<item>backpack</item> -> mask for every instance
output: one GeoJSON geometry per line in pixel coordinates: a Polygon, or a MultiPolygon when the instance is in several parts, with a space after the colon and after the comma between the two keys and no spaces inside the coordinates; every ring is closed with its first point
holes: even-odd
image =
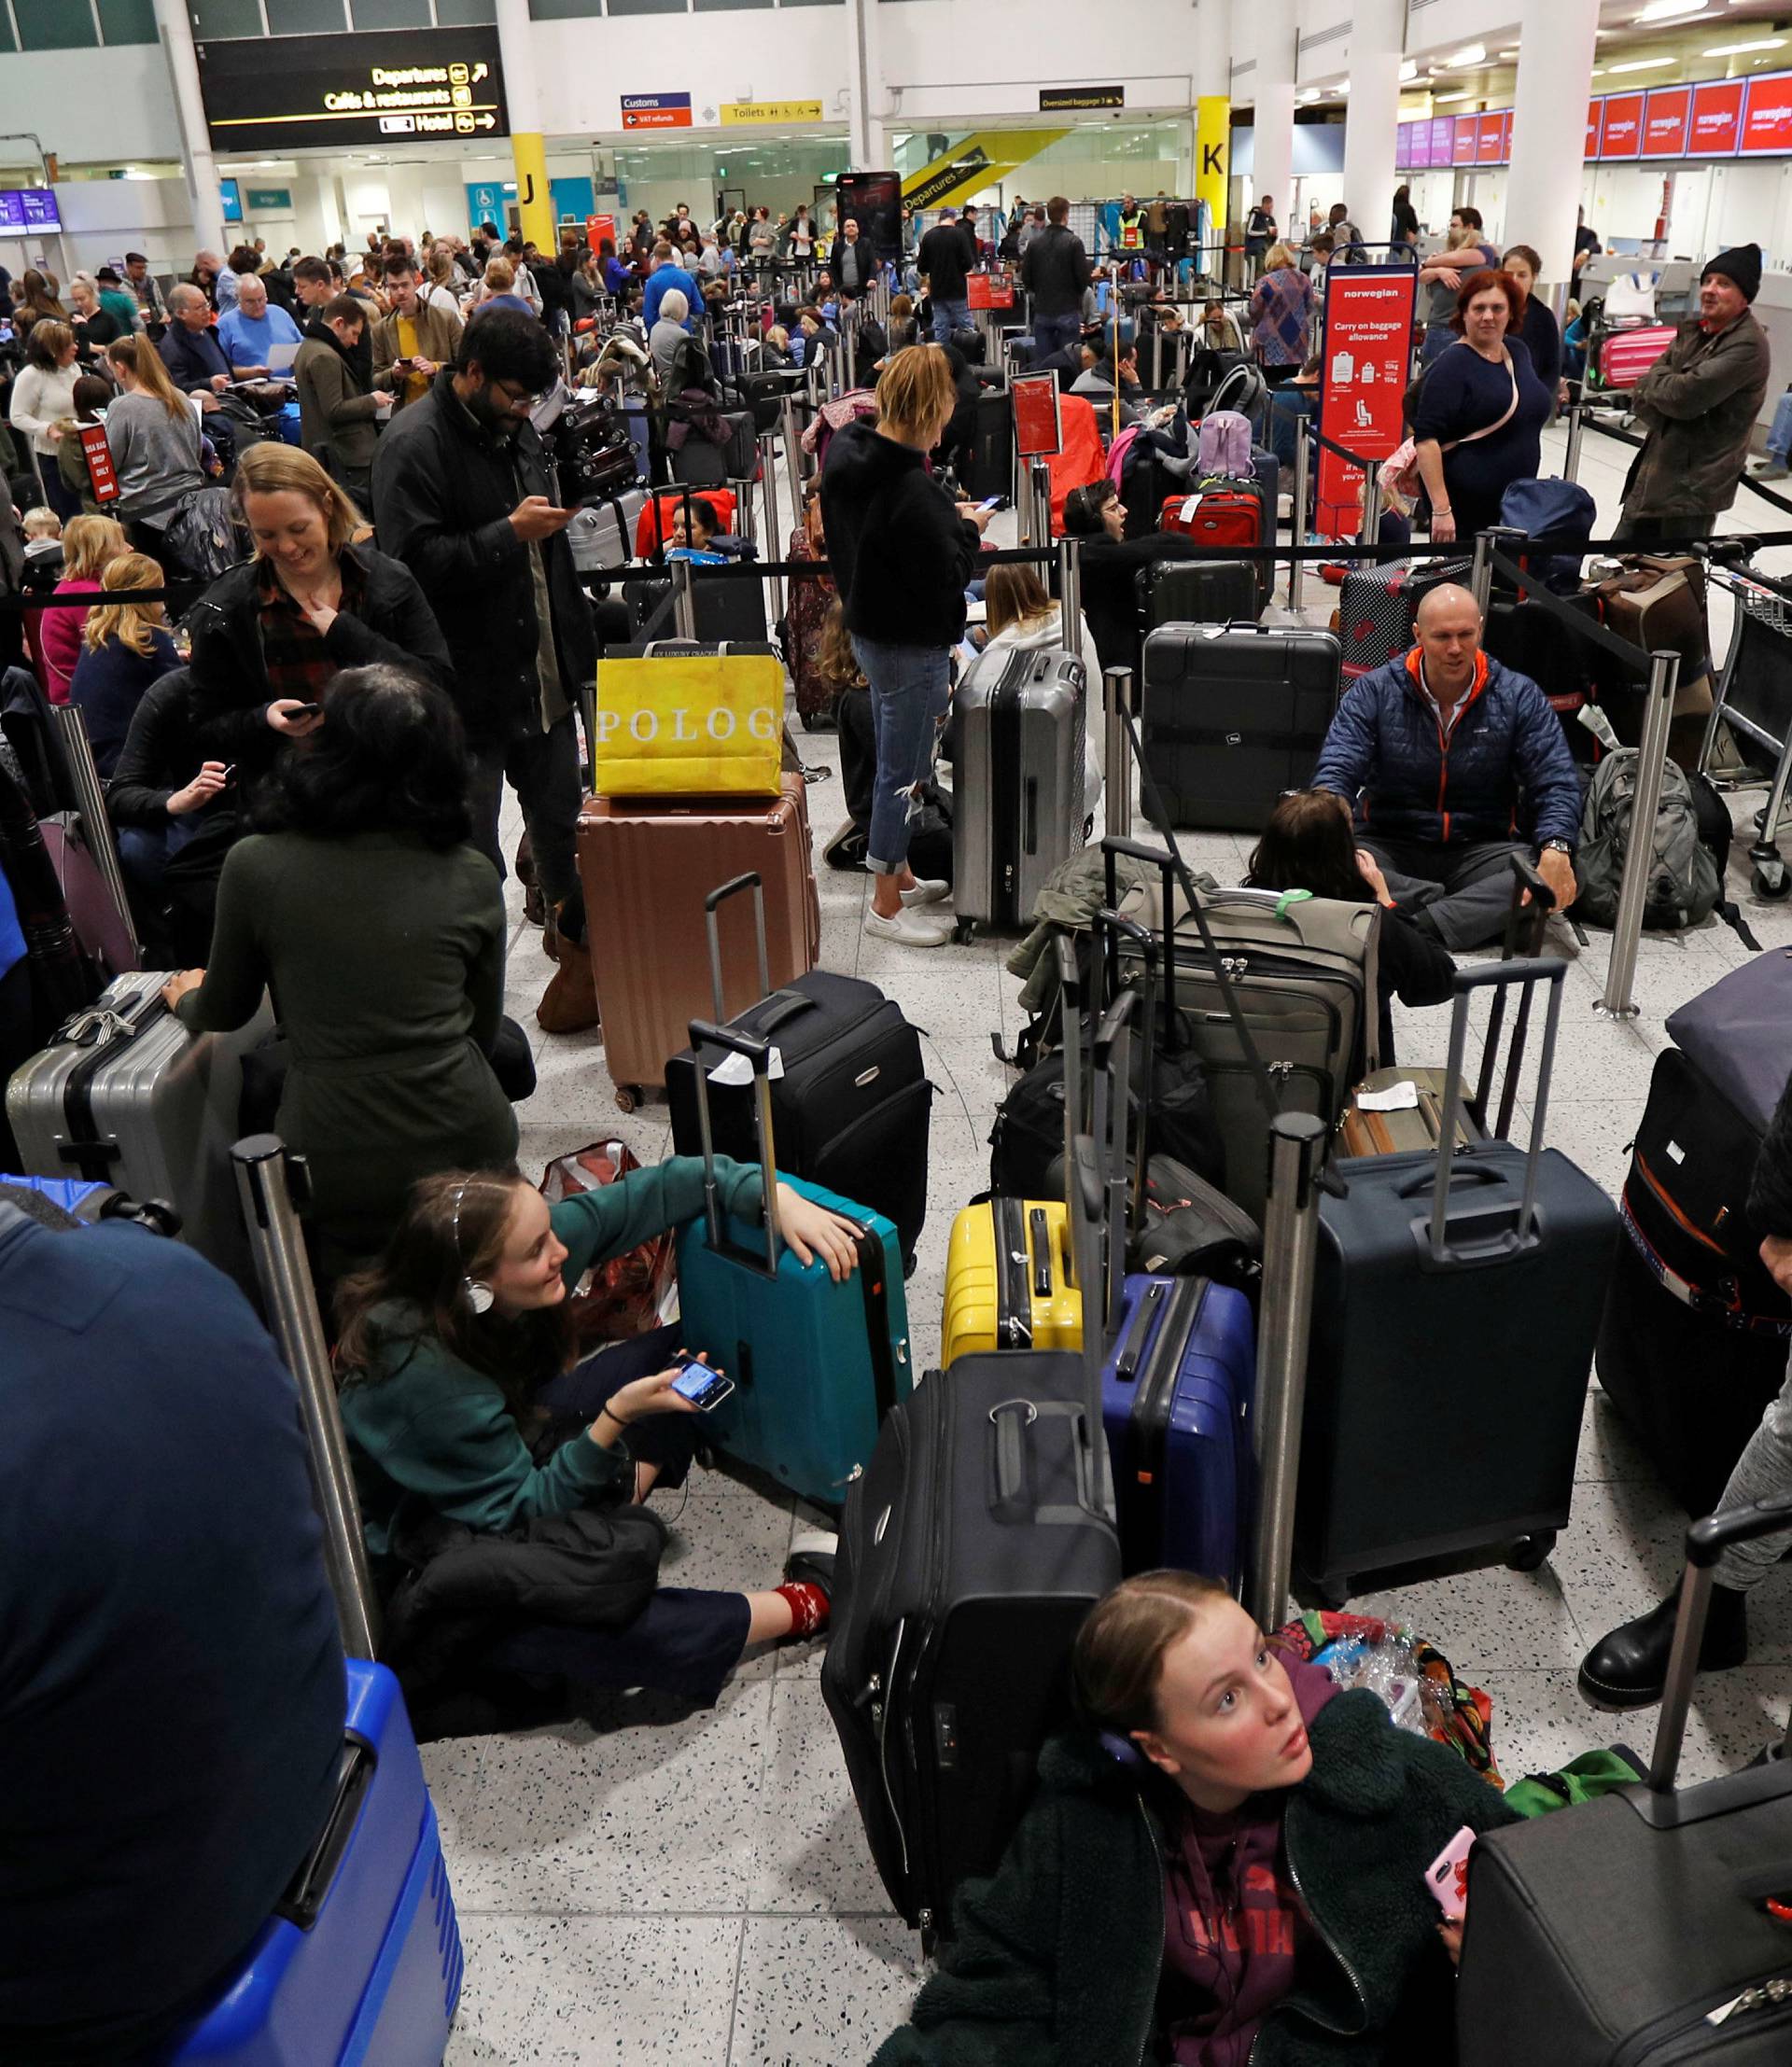
{"type": "Polygon", "coordinates": [[[1252,428],[1248,418],[1235,411],[1223,409],[1211,412],[1200,422],[1197,467],[1202,478],[1221,477],[1253,479],[1252,456],[1252,428]]]}
{"type": "MultiPolygon", "coordinates": [[[[1718,905],[1722,892],[1721,880],[1711,852],[1702,841],[1692,790],[1685,772],[1673,762],[1666,764],[1653,837],[1653,859],[1641,923],[1647,929],[1680,931],[1700,922],[1718,905]]],[[[1603,757],[1596,769],[1583,804],[1580,847],[1574,863],[1579,887],[1574,912],[1581,922],[1604,927],[1613,926],[1631,830],[1638,755],[1635,749],[1622,747],[1603,757]]]]}

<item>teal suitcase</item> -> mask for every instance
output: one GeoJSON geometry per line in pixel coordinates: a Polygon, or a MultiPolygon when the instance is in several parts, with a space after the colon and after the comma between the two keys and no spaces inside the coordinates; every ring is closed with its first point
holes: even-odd
{"type": "MultiPolygon", "coordinates": [[[[706,1213],[679,1231],[678,1263],[683,1342],[692,1353],[705,1353],[735,1381],[735,1392],[709,1416],[708,1432],[717,1450],[823,1507],[837,1508],[871,1457],[883,1418],[914,1388],[900,1237],[894,1222],[826,1189],[795,1178],[783,1179],[791,1189],[847,1216],[861,1227],[858,1268],[838,1285],[819,1259],[805,1267],[781,1241],[773,1214],[764,1225],[721,1220],[712,1186],[706,1213]]],[[[768,1198],[777,1180],[770,1114],[768,1043],[695,1021],[690,1038],[746,1057],[752,1068],[762,1160],[768,1198]]],[[[707,1167],[714,1167],[706,1076],[696,1071],[701,1147],[707,1167]]]]}

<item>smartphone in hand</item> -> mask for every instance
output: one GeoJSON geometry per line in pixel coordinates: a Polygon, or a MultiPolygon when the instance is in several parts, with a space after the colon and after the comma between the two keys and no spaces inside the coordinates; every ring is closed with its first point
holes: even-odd
{"type": "Polygon", "coordinates": [[[708,1412],[731,1396],[735,1389],[734,1381],[722,1374],[693,1359],[684,1364],[670,1389],[693,1404],[699,1411],[708,1412]]]}
{"type": "Polygon", "coordinates": [[[1461,1922],[1465,1915],[1469,1855],[1477,1835],[1470,1826],[1463,1825],[1425,1870],[1426,1886],[1438,1904],[1446,1922],[1461,1922]]]}

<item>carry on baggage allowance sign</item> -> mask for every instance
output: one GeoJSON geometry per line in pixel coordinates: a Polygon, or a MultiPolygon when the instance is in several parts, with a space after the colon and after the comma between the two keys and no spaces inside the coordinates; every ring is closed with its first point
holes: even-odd
{"type": "MultiPolygon", "coordinates": [[[[1365,460],[1385,461],[1403,440],[1403,403],[1410,357],[1416,275],[1408,267],[1332,267],[1327,272],[1318,428],[1324,437],[1365,460]]],[[[1355,539],[1361,533],[1364,468],[1321,446],[1313,530],[1323,538],[1355,539]]]]}

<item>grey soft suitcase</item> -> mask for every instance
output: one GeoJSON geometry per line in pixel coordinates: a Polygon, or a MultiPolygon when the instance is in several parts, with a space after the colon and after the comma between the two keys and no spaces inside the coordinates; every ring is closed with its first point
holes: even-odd
{"type": "Polygon", "coordinates": [[[1337,701],[1340,656],[1337,635],[1317,628],[1171,622],[1149,633],[1143,644],[1142,749],[1172,826],[1259,831],[1281,795],[1309,783],[1337,701]]]}
{"type": "Polygon", "coordinates": [[[1792,1754],[1781,1744],[1774,1759],[1676,1794],[1674,1779],[1708,1601],[1710,1568],[1725,1545],[1792,1525],[1792,1498],[1697,1521],[1687,1533],[1687,1571],[1648,1782],[1479,1837],[1470,1855],[1466,1928],[1456,1996],[1460,2067],[1512,2067],[1519,2061],[1578,2067],[1783,2067],[1792,2057],[1792,1934],[1766,1905],[1792,1893],[1792,1754]]]}
{"type": "Polygon", "coordinates": [[[601,574],[620,570],[632,560],[637,522],[646,501],[646,491],[637,487],[625,490],[619,496],[581,506],[575,513],[566,534],[576,571],[581,575],[601,574]]]}
{"type": "Polygon", "coordinates": [[[48,1046],[16,1070],[7,1088],[7,1112],[27,1175],[103,1180],[141,1200],[167,1200],[182,1216],[182,1238],[248,1288],[254,1279],[229,1152],[239,1129],[243,1055],[273,1028],[267,1000],[249,1025],[229,1035],[191,1034],[161,1000],[166,972],[146,971],[119,976],[91,1008],[71,1017],[48,1046]]]}
{"type": "Polygon", "coordinates": [[[976,922],[1012,929],[1029,924],[1039,892],[1053,871],[1082,845],[1084,830],[1084,749],[1086,690],[1083,663],[1061,649],[1001,649],[982,654],[960,683],[954,700],[957,737],[954,769],[954,903],[962,929],[976,922]]]}

